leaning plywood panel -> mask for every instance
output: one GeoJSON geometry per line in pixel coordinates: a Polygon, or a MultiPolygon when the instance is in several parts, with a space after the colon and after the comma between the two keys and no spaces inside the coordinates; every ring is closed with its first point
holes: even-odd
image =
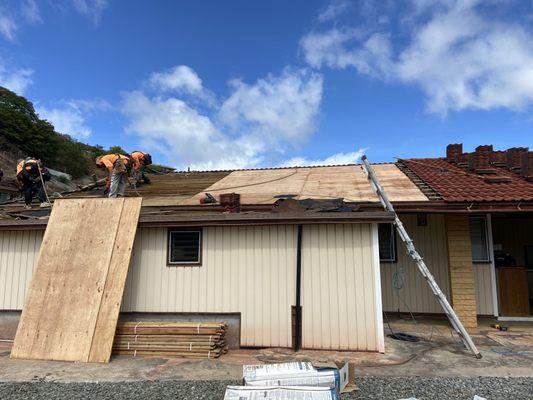
{"type": "Polygon", "coordinates": [[[125,200],[121,215],[109,268],[93,338],[88,362],[109,362],[119,313],[122,299],[135,236],[142,202],[142,198],[133,198],[125,200]]]}
{"type": "MultiPolygon", "coordinates": [[[[117,239],[124,240],[120,223],[125,203],[134,202],[139,209],[141,203],[136,199],[70,199],[56,201],[43,240],[37,263],[23,309],[12,352],[12,358],[75,361],[89,362],[90,351],[102,304],[109,306],[103,299],[106,295],[107,281],[113,256],[117,246],[132,247],[133,235],[128,243],[117,243],[117,239]]],[[[123,267],[127,270],[129,258],[123,267]]],[[[123,288],[119,288],[121,296],[123,288]]]]}

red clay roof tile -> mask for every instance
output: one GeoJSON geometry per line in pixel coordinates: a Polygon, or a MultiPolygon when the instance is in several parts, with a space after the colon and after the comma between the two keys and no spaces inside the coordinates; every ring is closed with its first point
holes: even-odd
{"type": "Polygon", "coordinates": [[[444,199],[449,202],[477,202],[500,201],[533,201],[533,182],[528,181],[516,173],[511,171],[507,167],[491,165],[496,170],[496,174],[491,176],[507,177],[509,182],[488,182],[483,178],[487,175],[480,175],[448,162],[445,158],[424,158],[420,159],[404,159],[400,161],[444,199]]]}

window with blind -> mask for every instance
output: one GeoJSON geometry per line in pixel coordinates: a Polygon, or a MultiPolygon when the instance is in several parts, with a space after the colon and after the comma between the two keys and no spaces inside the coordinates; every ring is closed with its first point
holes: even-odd
{"type": "Polygon", "coordinates": [[[471,245],[472,253],[472,262],[490,262],[490,257],[488,245],[487,231],[487,227],[486,218],[483,216],[478,216],[469,218],[470,228],[471,245]]]}
{"type": "Polygon", "coordinates": [[[195,265],[201,265],[201,249],[202,229],[192,229],[188,230],[180,229],[169,229],[168,238],[168,265],[182,265],[186,266],[195,265]]]}
{"type": "Polygon", "coordinates": [[[390,262],[392,263],[397,261],[396,250],[396,240],[395,229],[392,224],[378,224],[379,246],[379,251],[380,261],[385,262],[390,262]]]}

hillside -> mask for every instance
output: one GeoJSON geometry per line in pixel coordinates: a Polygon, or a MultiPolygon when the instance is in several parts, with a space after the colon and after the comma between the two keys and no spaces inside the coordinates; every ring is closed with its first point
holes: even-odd
{"type": "MultiPolygon", "coordinates": [[[[49,122],[39,118],[31,102],[25,98],[16,94],[5,88],[0,87],[0,132],[2,140],[0,142],[0,151],[12,155],[14,159],[27,155],[38,158],[47,166],[77,178],[88,175],[94,170],[93,161],[95,157],[105,152],[101,146],[93,146],[81,143],[66,135],[56,132],[53,125],[49,122]]],[[[5,165],[5,173],[9,170],[5,165]]]]}
{"type": "MultiPolygon", "coordinates": [[[[57,132],[50,122],[39,118],[32,103],[24,97],[20,96],[4,87],[0,87],[0,168],[4,173],[4,178],[1,186],[3,191],[16,191],[15,174],[17,160],[29,156],[40,159],[45,166],[60,173],[68,174],[75,182],[70,182],[63,176],[59,178],[57,173],[50,185],[54,191],[72,190],[77,182],[82,182],[95,173],[94,159],[100,155],[108,153],[126,153],[119,145],[106,149],[101,146],[82,143],[65,134],[57,132]]],[[[168,171],[172,168],[155,165],[151,169],[158,171],[168,171]]]]}

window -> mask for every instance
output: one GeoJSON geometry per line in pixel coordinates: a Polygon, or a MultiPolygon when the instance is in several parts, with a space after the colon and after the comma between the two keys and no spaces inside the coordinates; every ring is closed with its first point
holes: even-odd
{"type": "Polygon", "coordinates": [[[481,216],[482,217],[470,217],[469,221],[470,223],[471,249],[472,247],[472,258],[473,262],[490,262],[490,258],[489,253],[487,235],[487,226],[485,217],[481,216]]]}
{"type": "Polygon", "coordinates": [[[169,229],[168,238],[168,265],[201,265],[201,245],[202,229],[169,229]]]}
{"type": "Polygon", "coordinates": [[[392,224],[378,224],[379,244],[379,249],[380,261],[387,262],[397,262],[396,251],[396,240],[395,229],[392,224]]]}

